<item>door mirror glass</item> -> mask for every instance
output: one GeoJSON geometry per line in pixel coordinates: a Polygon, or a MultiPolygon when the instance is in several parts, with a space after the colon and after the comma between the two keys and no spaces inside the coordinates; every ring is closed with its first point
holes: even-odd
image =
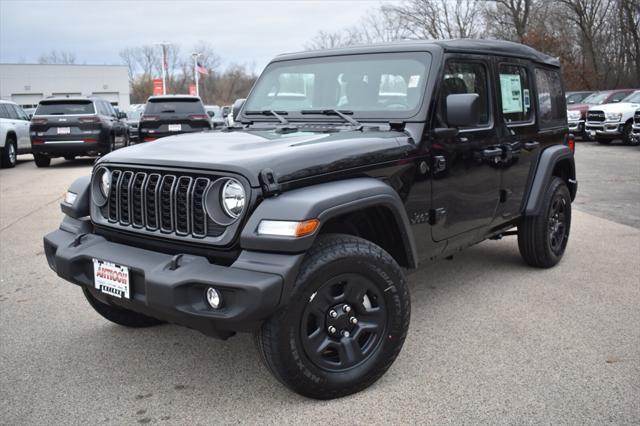
{"type": "Polygon", "coordinates": [[[234,121],[236,120],[243,105],[245,101],[245,99],[237,99],[234,103],[232,107],[232,114],[234,121]]]}
{"type": "Polygon", "coordinates": [[[467,93],[463,94],[456,94],[448,95],[446,99],[447,118],[447,122],[450,127],[473,127],[477,126],[480,120],[480,96],[476,93],[467,93]]]}

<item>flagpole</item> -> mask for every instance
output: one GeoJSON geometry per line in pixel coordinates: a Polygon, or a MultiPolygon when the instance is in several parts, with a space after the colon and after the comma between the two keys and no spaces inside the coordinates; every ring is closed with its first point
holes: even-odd
{"type": "Polygon", "coordinates": [[[162,61],[161,65],[162,73],[163,91],[163,95],[166,95],[166,48],[170,43],[166,41],[161,41],[163,42],[159,42],[153,43],[160,46],[161,47],[162,55],[162,61]]]}
{"type": "Polygon", "coordinates": [[[195,52],[192,55],[194,62],[194,69],[193,67],[194,74],[194,78],[196,89],[196,96],[199,96],[199,74],[198,70],[197,59],[200,55],[199,53],[195,52]]]}

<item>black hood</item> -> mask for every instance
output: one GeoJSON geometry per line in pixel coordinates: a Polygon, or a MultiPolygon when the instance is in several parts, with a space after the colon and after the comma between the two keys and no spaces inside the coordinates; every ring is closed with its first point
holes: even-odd
{"type": "Polygon", "coordinates": [[[400,158],[405,154],[409,137],[404,132],[388,131],[369,131],[309,132],[279,133],[272,130],[251,131],[207,132],[178,135],[140,144],[113,152],[101,159],[99,163],[116,163],[165,166],[237,173],[247,178],[254,187],[260,186],[258,178],[260,171],[266,168],[272,169],[279,183],[328,174],[357,167],[371,166],[400,158]]]}

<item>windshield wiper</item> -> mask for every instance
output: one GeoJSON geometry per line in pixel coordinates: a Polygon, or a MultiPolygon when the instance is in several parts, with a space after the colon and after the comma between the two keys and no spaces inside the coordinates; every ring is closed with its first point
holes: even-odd
{"type": "Polygon", "coordinates": [[[326,109],[322,110],[302,110],[300,114],[312,114],[329,115],[333,115],[338,116],[353,126],[358,130],[361,130],[363,126],[358,121],[347,115],[348,114],[352,115],[354,111],[345,111],[347,110],[340,111],[336,109],[326,109]]]}
{"type": "Polygon", "coordinates": [[[286,115],[289,113],[285,111],[263,110],[261,111],[245,111],[244,114],[247,115],[269,115],[273,116],[279,120],[281,124],[289,124],[289,121],[285,119],[282,115],[286,115]]]}

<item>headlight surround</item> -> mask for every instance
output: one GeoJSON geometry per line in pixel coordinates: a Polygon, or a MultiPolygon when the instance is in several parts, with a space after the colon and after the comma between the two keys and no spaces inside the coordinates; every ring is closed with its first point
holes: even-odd
{"type": "Polygon", "coordinates": [[[606,114],[605,112],[606,120],[609,121],[620,121],[622,117],[623,114],[618,112],[607,112],[606,114]]]}
{"type": "Polygon", "coordinates": [[[581,119],[581,112],[579,111],[568,110],[567,112],[567,116],[568,120],[573,121],[577,121],[581,119]]]}
{"type": "Polygon", "coordinates": [[[104,206],[107,202],[111,190],[112,172],[105,167],[99,167],[94,173],[92,180],[91,190],[93,202],[100,207],[104,206]]]}
{"type": "Polygon", "coordinates": [[[247,194],[244,185],[237,179],[230,177],[225,177],[215,180],[205,194],[204,206],[208,216],[217,224],[225,226],[231,225],[239,219],[244,211],[247,204],[247,194]]]}
{"type": "Polygon", "coordinates": [[[220,201],[225,213],[232,219],[237,219],[244,209],[246,199],[246,195],[243,187],[241,183],[235,179],[231,178],[226,180],[222,188],[220,195],[220,201]]]}

